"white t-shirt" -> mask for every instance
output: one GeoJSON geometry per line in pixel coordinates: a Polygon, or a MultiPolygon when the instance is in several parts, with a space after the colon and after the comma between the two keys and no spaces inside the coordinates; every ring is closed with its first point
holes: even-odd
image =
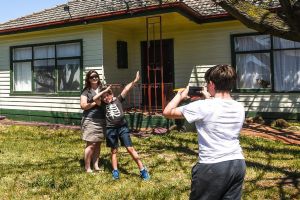
{"type": "Polygon", "coordinates": [[[244,108],[242,104],[234,100],[229,100],[217,98],[211,99],[199,100],[178,108],[189,123],[195,122],[198,134],[199,152],[199,163],[216,163],[229,160],[244,159],[239,141],[240,131],[244,122],[245,114],[244,108]]]}

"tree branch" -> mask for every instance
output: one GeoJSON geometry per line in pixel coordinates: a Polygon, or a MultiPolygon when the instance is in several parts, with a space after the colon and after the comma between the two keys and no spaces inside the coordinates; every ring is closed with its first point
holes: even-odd
{"type": "MultiPolygon", "coordinates": [[[[280,37],[290,40],[300,41],[300,33],[295,27],[291,25],[285,20],[278,16],[277,14],[265,9],[252,4],[244,0],[212,0],[216,3],[238,20],[248,27],[263,33],[271,34],[280,37]]],[[[288,6],[288,4],[285,5],[288,6]]]]}
{"type": "Polygon", "coordinates": [[[294,15],[294,13],[292,3],[290,0],[279,0],[279,1],[281,5],[282,11],[284,15],[285,19],[289,25],[293,27],[293,29],[297,30],[298,32],[300,29],[299,24],[297,18],[298,20],[298,17],[294,15]]]}

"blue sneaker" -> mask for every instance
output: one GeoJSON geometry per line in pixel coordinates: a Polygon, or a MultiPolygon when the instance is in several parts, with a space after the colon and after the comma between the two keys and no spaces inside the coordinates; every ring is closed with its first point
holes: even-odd
{"type": "Polygon", "coordinates": [[[140,177],[144,180],[149,180],[150,178],[150,176],[147,170],[144,168],[144,169],[140,171],[140,177]]]}
{"type": "Polygon", "coordinates": [[[120,178],[119,175],[119,171],[117,170],[113,170],[112,173],[113,180],[118,180],[120,178]]]}

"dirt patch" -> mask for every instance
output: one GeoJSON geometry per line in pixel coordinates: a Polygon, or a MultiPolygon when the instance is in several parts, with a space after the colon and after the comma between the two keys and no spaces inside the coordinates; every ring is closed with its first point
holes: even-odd
{"type": "MultiPolygon", "coordinates": [[[[242,130],[241,134],[249,136],[260,137],[272,140],[278,140],[288,144],[300,145],[300,131],[288,130],[287,129],[283,130],[278,130],[270,127],[270,126],[252,123],[250,124],[245,124],[242,130]]],[[[80,130],[80,126],[75,126],[59,124],[52,124],[44,122],[31,122],[15,121],[6,119],[2,119],[1,121],[0,119],[0,124],[5,125],[19,125],[38,126],[42,126],[54,129],[63,128],[75,130],[80,130]]],[[[149,136],[149,133],[146,131],[140,131],[142,132],[135,133],[133,134],[141,137],[142,136],[138,134],[144,133],[141,135],[145,136],[145,135],[149,136]]]]}
{"type": "Polygon", "coordinates": [[[279,130],[272,128],[269,126],[258,124],[247,124],[243,127],[241,135],[242,134],[243,135],[251,136],[260,137],[272,140],[278,140],[283,142],[287,144],[291,144],[300,145],[300,131],[294,131],[286,129],[280,130],[279,130]]]}

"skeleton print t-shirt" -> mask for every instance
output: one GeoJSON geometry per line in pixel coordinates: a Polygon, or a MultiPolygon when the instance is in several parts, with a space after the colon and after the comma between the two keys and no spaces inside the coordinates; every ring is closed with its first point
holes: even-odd
{"type": "Polygon", "coordinates": [[[123,125],[126,124],[126,120],[125,119],[123,110],[122,105],[123,100],[124,102],[124,98],[120,95],[116,98],[114,98],[112,102],[108,104],[106,104],[106,126],[109,127],[118,127],[123,125]]]}

